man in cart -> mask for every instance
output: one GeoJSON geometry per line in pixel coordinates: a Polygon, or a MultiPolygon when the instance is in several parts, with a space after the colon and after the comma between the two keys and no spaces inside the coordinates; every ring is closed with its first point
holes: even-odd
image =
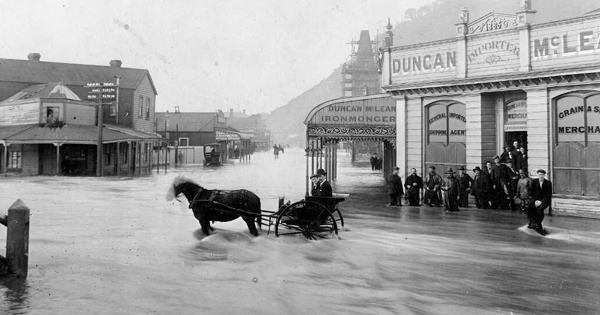
{"type": "Polygon", "coordinates": [[[332,197],[333,191],[332,193],[332,188],[329,182],[326,177],[327,173],[324,169],[319,169],[317,170],[317,174],[319,177],[319,184],[317,192],[317,195],[323,197],[332,197]]]}

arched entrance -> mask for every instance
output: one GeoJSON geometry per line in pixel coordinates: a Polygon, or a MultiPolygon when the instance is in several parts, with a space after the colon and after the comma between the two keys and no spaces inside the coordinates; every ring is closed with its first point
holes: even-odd
{"type": "Polygon", "coordinates": [[[334,180],[337,176],[337,150],[339,141],[375,141],[384,143],[383,170],[384,174],[390,173],[396,159],[395,149],[396,143],[396,102],[388,94],[379,94],[377,95],[337,99],[328,101],[317,106],[310,111],[304,122],[307,126],[306,141],[307,139],[306,192],[307,196],[309,192],[309,176],[319,168],[327,169],[329,179],[334,180]]]}
{"type": "Polygon", "coordinates": [[[426,143],[425,154],[425,169],[431,166],[436,166],[438,173],[446,171],[449,167],[455,169],[459,166],[466,164],[466,109],[465,104],[456,101],[448,100],[437,101],[426,106],[426,126],[425,139],[426,143]]]}

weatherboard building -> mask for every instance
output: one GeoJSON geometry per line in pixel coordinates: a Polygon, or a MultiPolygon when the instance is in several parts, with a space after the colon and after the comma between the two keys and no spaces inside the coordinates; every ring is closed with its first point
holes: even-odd
{"type": "Polygon", "coordinates": [[[545,169],[554,184],[553,211],[583,215],[600,215],[600,10],[569,19],[538,24],[534,23],[535,14],[530,1],[522,1],[521,11],[515,14],[490,13],[474,21],[469,21],[468,11],[463,10],[456,26],[456,37],[411,45],[386,47],[383,54],[381,70],[382,88],[394,98],[396,107],[396,143],[397,163],[404,175],[413,167],[425,173],[428,166],[436,166],[440,172],[463,165],[470,169],[480,166],[502,151],[503,145],[518,141],[526,145],[530,173],[534,175],[537,169],[545,169]]]}

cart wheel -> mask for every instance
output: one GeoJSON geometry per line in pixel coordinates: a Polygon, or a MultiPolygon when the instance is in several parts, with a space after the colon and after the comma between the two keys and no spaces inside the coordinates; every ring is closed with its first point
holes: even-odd
{"type": "Polygon", "coordinates": [[[320,204],[308,201],[299,201],[284,208],[278,215],[275,226],[275,236],[301,234],[311,240],[327,238],[331,237],[333,233],[338,234],[336,220],[330,211],[325,207],[320,204]]]}
{"type": "Polygon", "coordinates": [[[332,214],[337,213],[337,214],[339,217],[340,218],[336,220],[339,221],[342,227],[344,227],[344,220],[342,214],[338,208],[336,207],[334,211],[333,210],[332,214]]]}

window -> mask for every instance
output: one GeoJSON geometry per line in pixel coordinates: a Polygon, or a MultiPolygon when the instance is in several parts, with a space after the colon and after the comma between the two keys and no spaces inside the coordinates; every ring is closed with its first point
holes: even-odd
{"type": "Polygon", "coordinates": [[[48,123],[52,123],[57,121],[60,120],[60,108],[58,107],[53,107],[55,106],[51,107],[46,107],[46,113],[45,122],[48,123]]]}
{"type": "Polygon", "coordinates": [[[139,103],[138,114],[138,118],[143,118],[144,108],[144,98],[143,96],[139,96],[139,103]]]}
{"type": "Polygon", "coordinates": [[[9,151],[8,154],[8,168],[11,169],[21,169],[22,167],[22,154],[20,150],[18,151],[9,151]]]}
{"type": "Polygon", "coordinates": [[[188,146],[189,144],[189,138],[185,137],[181,137],[183,138],[179,138],[179,146],[188,146]]]}
{"type": "Polygon", "coordinates": [[[110,116],[115,117],[113,116],[117,116],[117,109],[115,104],[112,104],[110,107],[110,116]]]}
{"type": "Polygon", "coordinates": [[[453,103],[449,104],[443,103],[437,103],[428,107],[428,127],[427,134],[429,143],[440,143],[444,144],[455,143],[466,143],[466,108],[464,104],[460,103],[453,103]]]}
{"type": "Polygon", "coordinates": [[[554,134],[553,165],[554,193],[561,194],[583,196],[600,196],[600,160],[597,155],[600,150],[600,93],[592,91],[579,91],[560,96],[553,100],[554,109],[554,134]]]}
{"type": "Polygon", "coordinates": [[[145,113],[146,117],[145,118],[146,120],[150,120],[150,110],[151,104],[151,100],[148,96],[146,103],[146,109],[145,113]]]}

